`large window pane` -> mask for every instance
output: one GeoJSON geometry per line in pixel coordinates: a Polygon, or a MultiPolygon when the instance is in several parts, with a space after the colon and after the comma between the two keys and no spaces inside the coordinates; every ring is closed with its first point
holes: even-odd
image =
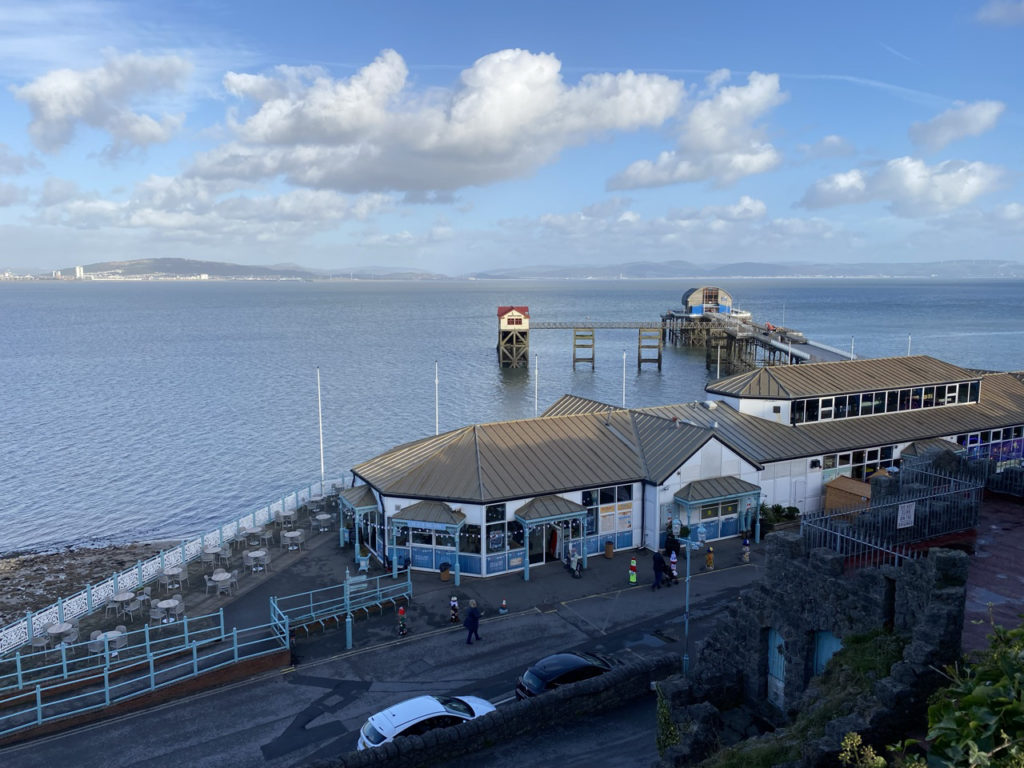
{"type": "MultiPolygon", "coordinates": [[[[895,390],[885,392],[886,398],[885,412],[896,412],[899,408],[899,392],[895,390]]],[[[875,414],[880,412],[877,407],[877,400],[876,405],[875,414]]]]}
{"type": "Polygon", "coordinates": [[[597,501],[596,492],[592,490],[586,490],[582,492],[582,506],[589,507],[596,506],[598,502],[597,501]]]}
{"type": "Polygon", "coordinates": [[[633,489],[632,485],[620,485],[617,490],[617,500],[620,502],[632,500],[632,493],[633,489]]]}
{"type": "Polygon", "coordinates": [[[524,527],[520,522],[514,520],[507,523],[508,546],[513,549],[523,547],[525,542],[524,527]]]}
{"type": "Polygon", "coordinates": [[[818,421],[819,405],[819,401],[816,399],[811,399],[806,401],[805,408],[805,422],[814,422],[818,421]]]}
{"type": "Polygon", "coordinates": [[[600,494],[600,503],[602,506],[608,504],[614,504],[616,501],[615,487],[606,487],[600,489],[599,496],[600,494]]]}
{"type": "Polygon", "coordinates": [[[411,529],[412,537],[412,541],[414,545],[420,545],[433,546],[433,534],[431,530],[412,527],[411,529]]]}
{"type": "Polygon", "coordinates": [[[791,409],[791,424],[799,424],[804,422],[804,411],[805,401],[801,400],[797,400],[792,402],[791,409]]]}
{"type": "Polygon", "coordinates": [[[485,509],[487,523],[504,522],[506,513],[505,504],[488,505],[485,509]]]}
{"type": "Polygon", "coordinates": [[[490,553],[504,552],[506,548],[505,543],[505,523],[495,523],[487,525],[487,552],[490,553]]]}
{"type": "Polygon", "coordinates": [[[481,554],[481,530],[479,525],[471,524],[466,524],[461,528],[459,545],[460,551],[464,553],[477,554],[481,554]]]}
{"type": "Polygon", "coordinates": [[[701,520],[715,518],[719,516],[719,506],[716,502],[715,504],[703,505],[701,507],[701,520]]]}

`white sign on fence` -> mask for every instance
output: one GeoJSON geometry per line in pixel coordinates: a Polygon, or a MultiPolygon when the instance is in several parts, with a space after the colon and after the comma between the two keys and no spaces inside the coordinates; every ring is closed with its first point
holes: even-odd
{"type": "Polygon", "coordinates": [[[914,524],[915,502],[899,503],[898,510],[897,529],[912,527],[914,524]]]}

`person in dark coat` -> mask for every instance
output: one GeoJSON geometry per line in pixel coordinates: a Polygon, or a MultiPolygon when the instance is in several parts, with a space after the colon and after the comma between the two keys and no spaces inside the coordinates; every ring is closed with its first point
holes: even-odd
{"type": "Polygon", "coordinates": [[[653,556],[654,582],[652,586],[652,591],[656,590],[661,588],[661,583],[665,568],[665,561],[660,551],[655,551],[653,556]]]}
{"type": "Polygon", "coordinates": [[[468,632],[466,644],[472,644],[473,638],[477,640],[481,639],[478,633],[479,622],[481,614],[477,607],[476,600],[469,600],[469,609],[463,623],[468,632]]]}

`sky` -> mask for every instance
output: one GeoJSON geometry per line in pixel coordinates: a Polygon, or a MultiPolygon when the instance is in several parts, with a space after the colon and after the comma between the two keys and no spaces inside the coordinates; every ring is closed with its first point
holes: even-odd
{"type": "Polygon", "coordinates": [[[1024,260],[1024,0],[812,2],[437,2],[249,1],[109,2],[105,0],[9,1],[0,6],[0,270],[38,272],[105,261],[174,257],[259,265],[291,264],[328,271],[379,265],[457,275],[516,266],[682,260],[705,266],[729,262],[896,262],[965,259],[1024,260]]]}

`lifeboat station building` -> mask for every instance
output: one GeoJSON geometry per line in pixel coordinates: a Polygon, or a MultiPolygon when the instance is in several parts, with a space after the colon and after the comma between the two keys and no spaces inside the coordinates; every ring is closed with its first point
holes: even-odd
{"type": "Polygon", "coordinates": [[[818,512],[823,508],[826,484],[840,477],[865,480],[882,468],[897,472],[901,455],[928,443],[950,446],[972,458],[994,458],[997,470],[1021,464],[1024,453],[1024,374],[972,371],[924,355],[767,367],[711,382],[706,401],[628,410],[566,394],[538,418],[473,425],[402,445],[353,468],[353,485],[339,497],[360,546],[417,569],[453,569],[458,574],[487,576],[528,569],[559,558],[574,548],[586,558],[610,550],[661,547],[674,520],[713,541],[751,531],[760,503],[795,506],[802,512],[818,512]]]}

